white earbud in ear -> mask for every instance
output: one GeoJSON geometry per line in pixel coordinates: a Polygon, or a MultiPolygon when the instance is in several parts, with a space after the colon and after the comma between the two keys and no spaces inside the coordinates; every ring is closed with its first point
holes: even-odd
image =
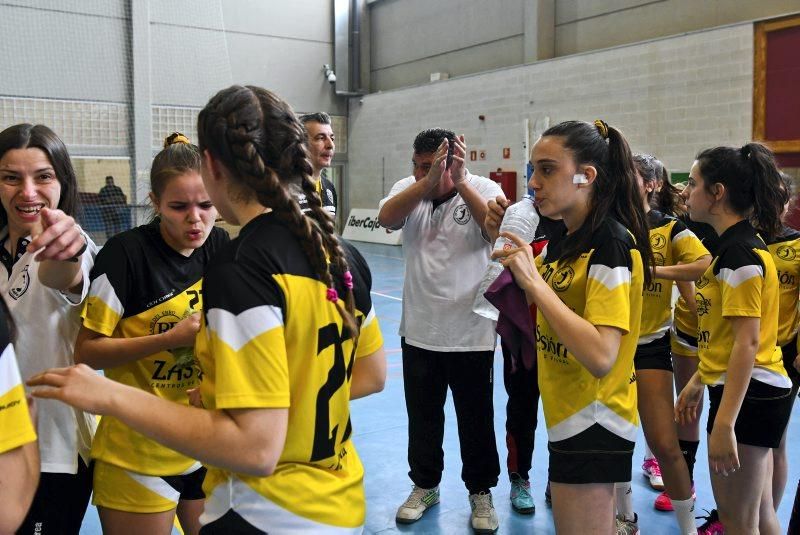
{"type": "Polygon", "coordinates": [[[588,181],[585,175],[586,174],[575,174],[573,177],[573,184],[588,184],[588,181]]]}

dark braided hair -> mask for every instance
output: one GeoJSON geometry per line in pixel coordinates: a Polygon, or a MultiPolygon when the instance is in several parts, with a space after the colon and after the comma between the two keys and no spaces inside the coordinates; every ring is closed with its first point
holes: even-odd
{"type": "Polygon", "coordinates": [[[338,294],[343,296],[345,307],[335,303],[345,326],[357,340],[358,330],[355,320],[355,303],[352,290],[346,282],[345,275],[349,270],[345,254],[335,234],[333,220],[324,209],[311,177],[312,171],[306,147],[306,132],[289,105],[272,92],[255,86],[232,86],[217,93],[200,112],[198,119],[199,148],[201,152],[207,150],[231,172],[232,178],[243,186],[241,194],[249,198],[255,197],[260,204],[271,209],[275,215],[293,233],[318,277],[329,288],[335,288],[338,294]],[[310,209],[308,216],[303,213],[292,191],[299,188],[304,192],[310,209]],[[334,282],[334,273],[339,282],[334,282]]]}

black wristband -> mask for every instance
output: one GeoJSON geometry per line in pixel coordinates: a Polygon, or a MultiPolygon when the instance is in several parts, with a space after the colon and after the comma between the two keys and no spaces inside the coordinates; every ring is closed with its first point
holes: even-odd
{"type": "Polygon", "coordinates": [[[87,235],[81,234],[84,238],[84,243],[80,250],[72,257],[68,259],[67,260],[67,261],[75,263],[79,262],[81,257],[88,247],[88,240],[86,236],[87,235]]]}

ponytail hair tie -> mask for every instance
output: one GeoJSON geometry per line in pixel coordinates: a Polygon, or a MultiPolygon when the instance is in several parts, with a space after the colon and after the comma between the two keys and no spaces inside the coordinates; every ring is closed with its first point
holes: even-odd
{"type": "Polygon", "coordinates": [[[741,156],[745,159],[749,160],[752,153],[750,145],[749,144],[741,147],[739,151],[741,156]]]}
{"type": "Polygon", "coordinates": [[[335,288],[328,288],[326,294],[326,299],[332,303],[336,303],[338,300],[338,294],[335,288]]]}
{"type": "Polygon", "coordinates": [[[191,140],[183,134],[179,132],[174,132],[165,138],[163,148],[167,149],[166,148],[172,145],[178,144],[182,144],[191,145],[191,140]]]}
{"type": "Polygon", "coordinates": [[[350,271],[349,270],[344,272],[343,277],[345,287],[349,290],[353,290],[353,279],[350,271]]]}
{"type": "Polygon", "coordinates": [[[608,139],[609,135],[608,124],[602,120],[598,119],[594,121],[594,125],[597,129],[603,139],[608,139]]]}

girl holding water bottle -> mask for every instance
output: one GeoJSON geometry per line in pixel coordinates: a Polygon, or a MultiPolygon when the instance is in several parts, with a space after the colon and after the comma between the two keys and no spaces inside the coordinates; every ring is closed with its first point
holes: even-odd
{"type": "Polygon", "coordinates": [[[529,243],[514,234],[504,233],[516,246],[492,254],[513,272],[516,283],[524,290],[528,303],[537,305],[536,335],[538,375],[548,432],[550,456],[549,467],[555,525],[558,532],[615,533],[616,525],[614,514],[614,482],[630,480],[632,456],[638,425],[633,357],[638,339],[643,287],[651,278],[644,265],[652,265],[646,219],[638,191],[631,151],[622,133],[601,121],[590,123],[569,120],[549,128],[534,145],[531,158],[534,170],[530,183],[541,215],[562,218],[567,230],[566,236],[549,244],[536,260],[529,243]]]}

